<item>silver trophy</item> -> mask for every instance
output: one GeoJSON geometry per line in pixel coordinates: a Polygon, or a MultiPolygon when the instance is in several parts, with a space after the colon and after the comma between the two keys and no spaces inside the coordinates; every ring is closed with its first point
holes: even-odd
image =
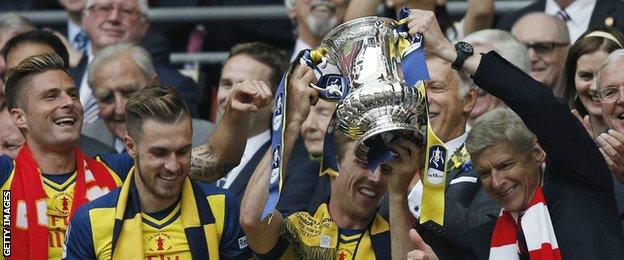
{"type": "Polygon", "coordinates": [[[381,138],[385,143],[399,135],[411,138],[420,145],[425,143],[427,122],[426,113],[426,99],[417,90],[418,85],[411,87],[406,86],[400,64],[400,53],[399,42],[401,35],[396,31],[397,22],[391,19],[376,17],[363,17],[340,25],[329,32],[321,43],[321,48],[327,52],[325,57],[328,64],[338,67],[342,75],[347,77],[349,82],[349,92],[342,102],[337,107],[335,128],[357,141],[356,150],[356,158],[367,162],[367,156],[371,148],[370,144],[373,139],[381,138]]]}

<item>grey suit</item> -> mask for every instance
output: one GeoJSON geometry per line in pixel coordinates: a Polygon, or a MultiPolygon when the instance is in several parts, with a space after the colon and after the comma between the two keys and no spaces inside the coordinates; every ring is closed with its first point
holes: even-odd
{"type": "MultiPolygon", "coordinates": [[[[115,139],[116,137],[109,131],[104,122],[103,119],[100,118],[95,121],[87,124],[83,126],[82,130],[82,134],[92,138],[109,146],[114,148],[115,139]]],[[[209,137],[215,129],[215,125],[209,121],[198,119],[192,119],[192,126],[193,130],[192,143],[193,147],[198,146],[207,142],[209,137]]]]}

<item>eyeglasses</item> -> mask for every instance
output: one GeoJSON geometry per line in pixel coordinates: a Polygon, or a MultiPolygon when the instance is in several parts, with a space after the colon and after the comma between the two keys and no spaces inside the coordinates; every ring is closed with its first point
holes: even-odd
{"type": "Polygon", "coordinates": [[[600,102],[603,103],[612,103],[618,101],[620,97],[621,88],[623,88],[624,86],[613,86],[611,87],[606,87],[599,90],[598,93],[600,98],[600,102]]]}
{"type": "Polygon", "coordinates": [[[94,4],[87,9],[91,11],[92,11],[98,16],[102,16],[107,17],[116,9],[118,10],[118,14],[122,17],[134,17],[138,15],[145,15],[139,11],[136,7],[124,6],[109,4],[94,4]]]}
{"type": "Polygon", "coordinates": [[[532,48],[536,53],[541,54],[547,54],[552,52],[556,47],[561,46],[565,46],[569,44],[570,43],[545,42],[536,42],[534,43],[525,43],[526,47],[530,49],[532,48]]]}

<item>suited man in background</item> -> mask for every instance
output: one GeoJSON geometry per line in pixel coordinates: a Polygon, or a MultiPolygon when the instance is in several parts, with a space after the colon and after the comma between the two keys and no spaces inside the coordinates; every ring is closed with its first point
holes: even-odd
{"type": "MultiPolygon", "coordinates": [[[[416,229],[420,234],[425,242],[429,244],[441,259],[458,259],[464,245],[462,236],[467,223],[486,221],[487,211],[500,209],[496,207],[488,207],[484,206],[482,215],[474,215],[472,219],[467,219],[468,209],[478,191],[481,189],[477,171],[468,166],[472,164],[465,148],[467,134],[466,125],[476,100],[476,90],[471,79],[452,69],[449,63],[437,57],[428,57],[427,64],[431,79],[427,84],[427,94],[429,106],[429,121],[435,133],[446,146],[446,167],[447,171],[445,192],[444,227],[430,221],[422,224],[417,224],[416,229]],[[452,157],[458,159],[462,162],[456,166],[452,157]]],[[[421,214],[423,186],[419,179],[407,198],[410,208],[416,218],[420,218],[421,214]]]]}
{"type": "MultiPolygon", "coordinates": [[[[126,133],[125,106],[130,96],[135,92],[145,87],[159,85],[159,80],[149,55],[142,47],[132,43],[123,43],[109,46],[103,49],[96,54],[88,69],[88,83],[97,101],[100,117],[94,122],[85,124],[82,130],[83,134],[87,135],[115,148],[116,151],[120,153],[124,151],[123,137],[126,133]]],[[[193,128],[192,143],[194,147],[205,143],[214,129],[214,125],[207,121],[193,118],[192,123],[193,128]]]]}
{"type": "Polygon", "coordinates": [[[570,35],[570,42],[574,42],[582,33],[591,28],[614,27],[624,31],[624,2],[617,0],[537,0],[528,6],[519,10],[504,15],[497,21],[496,28],[510,31],[515,22],[526,14],[533,12],[543,12],[550,15],[556,15],[566,22],[570,35]]]}
{"type": "MultiPolygon", "coordinates": [[[[98,51],[110,45],[129,42],[137,43],[145,36],[149,26],[148,7],[147,0],[116,0],[112,1],[98,0],[87,0],[82,18],[82,25],[91,42],[91,50],[71,72],[79,86],[81,102],[85,109],[85,123],[94,122],[99,116],[96,102],[87,83],[88,75],[85,75],[87,65],[98,51]]],[[[181,95],[189,108],[192,117],[198,117],[198,105],[200,90],[193,80],[182,75],[176,70],[160,63],[155,63],[154,67],[162,85],[174,87],[181,95]]]]}
{"type": "MultiPolygon", "coordinates": [[[[220,78],[217,96],[217,117],[219,121],[225,110],[228,96],[233,85],[244,80],[255,80],[265,82],[274,92],[278,85],[282,74],[286,69],[289,60],[276,48],[270,45],[258,42],[252,42],[235,45],[231,50],[228,58],[224,64],[220,78]]],[[[223,178],[215,183],[220,187],[228,189],[241,201],[250,178],[266,151],[270,148],[271,134],[270,127],[272,112],[272,105],[256,112],[251,120],[250,130],[245,149],[240,164],[232,170],[223,178]]],[[[305,167],[312,162],[308,159],[303,141],[297,140],[293,157],[299,163],[291,165],[287,168],[278,208],[289,212],[294,212],[307,209],[310,194],[314,191],[318,177],[318,172],[312,172],[308,174],[300,174],[305,167]]]]}

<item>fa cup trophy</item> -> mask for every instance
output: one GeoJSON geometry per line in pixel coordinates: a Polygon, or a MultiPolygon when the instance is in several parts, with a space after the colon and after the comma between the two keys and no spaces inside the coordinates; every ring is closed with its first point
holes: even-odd
{"type": "Polygon", "coordinates": [[[413,139],[418,145],[424,145],[426,138],[426,129],[427,123],[425,94],[417,90],[422,81],[413,86],[406,85],[401,68],[401,49],[399,45],[402,36],[396,29],[398,25],[396,21],[390,19],[377,17],[364,17],[347,22],[331,30],[322,41],[320,49],[323,50],[327,66],[336,66],[347,79],[348,83],[342,102],[337,106],[335,130],[341,131],[357,142],[355,154],[360,160],[367,161],[369,151],[374,148],[372,144],[377,143],[375,139],[379,138],[384,142],[395,139],[398,135],[413,139]]]}

